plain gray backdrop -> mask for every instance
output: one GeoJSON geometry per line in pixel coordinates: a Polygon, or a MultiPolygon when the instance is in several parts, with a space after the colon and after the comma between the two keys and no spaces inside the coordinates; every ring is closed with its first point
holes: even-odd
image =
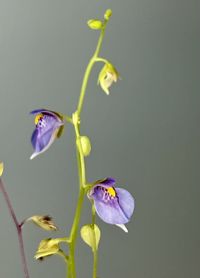
{"type": "MultiPolygon", "coordinates": [[[[92,154],[87,160],[87,175],[89,181],[110,176],[116,177],[118,186],[126,187],[135,197],[136,207],[133,218],[128,225],[129,233],[126,234],[118,228],[104,223],[98,218],[98,224],[101,228],[102,236],[99,252],[99,277],[104,278],[187,278],[200,278],[200,225],[199,221],[200,201],[200,135],[199,118],[200,114],[199,75],[200,70],[199,55],[200,44],[199,31],[199,1],[175,0],[103,0],[99,1],[89,0],[0,0],[0,158],[5,164],[4,181],[19,220],[35,214],[49,214],[53,216],[60,229],[57,234],[43,231],[30,224],[24,227],[25,248],[31,278],[42,278],[65,277],[65,265],[59,257],[54,256],[41,263],[34,260],[33,256],[41,239],[56,235],[61,236],[68,234],[72,223],[77,198],[78,186],[73,128],[68,125],[62,138],[56,141],[48,151],[32,161],[28,160],[33,150],[29,140],[34,127],[33,118],[28,111],[39,108],[47,108],[70,115],[76,108],[83,74],[88,61],[96,45],[99,32],[90,30],[85,23],[91,18],[101,18],[107,8],[113,9],[113,16],[108,26],[102,48],[101,55],[112,61],[120,73],[122,80],[112,87],[110,96],[106,96],[96,84],[97,78],[101,65],[95,66],[89,84],[83,108],[81,133],[90,137],[92,142],[92,154]]],[[[23,278],[15,228],[10,218],[2,195],[0,195],[0,278],[23,278]]],[[[92,276],[92,255],[90,249],[79,239],[76,253],[78,272],[77,277],[88,278],[92,276]]],[[[90,223],[90,203],[86,199],[80,224],[90,223]]]]}

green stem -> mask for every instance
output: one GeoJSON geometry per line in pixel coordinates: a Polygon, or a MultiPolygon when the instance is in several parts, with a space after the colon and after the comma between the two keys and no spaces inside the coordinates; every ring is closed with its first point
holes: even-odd
{"type": "MultiPolygon", "coordinates": [[[[65,118],[69,121],[73,123],[75,131],[76,139],[77,164],[78,165],[79,183],[80,184],[79,191],[79,195],[75,215],[70,234],[69,252],[67,278],[76,278],[75,259],[75,251],[78,229],[84,197],[86,190],[85,191],[86,183],[86,177],[85,162],[81,143],[80,138],[81,138],[80,133],[80,116],[87,86],[91,71],[94,65],[98,58],[99,53],[102,43],[105,31],[107,21],[105,21],[103,25],[97,45],[96,49],[92,57],[89,62],[84,75],[82,84],[78,103],[77,110],[73,115],[72,119],[68,117],[65,118]]],[[[97,258],[97,253],[95,250],[94,255],[94,271],[93,278],[96,278],[97,258]]]]}
{"type": "Polygon", "coordinates": [[[78,227],[81,213],[81,211],[84,198],[84,194],[85,192],[83,187],[80,187],[79,195],[78,200],[77,206],[75,214],[74,220],[70,234],[71,242],[69,245],[69,270],[71,273],[71,278],[75,278],[76,277],[75,262],[75,250],[78,227]]]}
{"type": "Polygon", "coordinates": [[[105,32],[106,26],[107,21],[105,21],[101,30],[101,32],[98,41],[96,49],[92,57],[89,62],[84,75],[81,89],[80,94],[78,105],[77,107],[78,115],[82,114],[81,113],[82,108],[84,99],[85,93],[89,78],[90,74],[94,64],[95,64],[96,60],[98,57],[103,40],[105,32]]]}
{"type": "Polygon", "coordinates": [[[96,245],[96,237],[94,227],[95,227],[96,215],[95,207],[94,206],[94,202],[92,205],[92,218],[93,234],[94,242],[93,247],[94,245],[93,252],[93,278],[96,278],[97,276],[97,265],[98,257],[96,245]]]}
{"type": "Polygon", "coordinates": [[[99,57],[97,59],[96,57],[96,62],[102,62],[106,64],[110,63],[107,59],[99,57]]]}

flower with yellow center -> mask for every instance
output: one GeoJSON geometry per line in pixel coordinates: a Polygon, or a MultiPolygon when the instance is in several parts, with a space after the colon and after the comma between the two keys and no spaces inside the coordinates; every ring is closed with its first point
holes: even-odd
{"type": "Polygon", "coordinates": [[[96,212],[103,221],[107,223],[116,225],[123,229],[125,232],[129,232],[126,227],[125,224],[129,222],[133,213],[135,205],[135,202],[131,194],[126,190],[122,188],[115,187],[115,179],[110,177],[102,180],[98,180],[88,193],[88,198],[93,199],[96,212]]]}

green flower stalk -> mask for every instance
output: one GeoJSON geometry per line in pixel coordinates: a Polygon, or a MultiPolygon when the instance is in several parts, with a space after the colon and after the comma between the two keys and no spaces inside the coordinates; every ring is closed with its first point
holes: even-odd
{"type": "MultiPolygon", "coordinates": [[[[105,33],[106,28],[113,11],[109,9],[105,12],[103,20],[95,19],[89,19],[88,24],[89,28],[100,32],[96,48],[85,70],[82,82],[77,108],[71,117],[45,108],[33,110],[31,113],[35,117],[34,121],[35,127],[31,137],[31,141],[34,151],[30,158],[33,159],[46,152],[55,141],[63,135],[64,126],[66,122],[71,124],[74,128],[76,153],[77,157],[77,164],[79,180],[79,193],[74,218],[69,236],[61,238],[46,238],[41,241],[35,254],[35,259],[40,260],[53,255],[60,255],[66,264],[66,278],[76,278],[76,270],[75,255],[77,239],[79,232],[79,224],[81,216],[82,208],[85,196],[88,197],[91,203],[91,223],[84,225],[80,230],[81,239],[90,247],[93,254],[93,278],[97,278],[98,252],[98,248],[101,236],[101,232],[96,223],[96,214],[106,223],[118,226],[128,233],[128,230],[125,225],[129,222],[134,210],[134,200],[131,194],[125,189],[116,187],[116,183],[114,178],[105,178],[88,184],[86,173],[85,158],[89,156],[92,149],[91,142],[88,136],[81,134],[81,114],[86,93],[87,87],[91,72],[95,64],[99,62],[104,64],[99,74],[98,81],[103,91],[108,95],[110,86],[118,80],[119,76],[118,72],[111,62],[99,56],[105,33]],[[66,244],[68,248],[68,253],[62,250],[61,244],[66,244]]],[[[22,236],[22,226],[26,223],[31,222],[46,231],[57,231],[57,227],[52,219],[49,215],[34,215],[19,223],[18,222],[4,186],[1,177],[3,170],[3,164],[0,163],[0,187],[8,206],[12,218],[16,226],[19,242],[25,278],[29,278],[28,270],[25,257],[22,236]]]]}
{"type": "MultiPolygon", "coordinates": [[[[81,228],[81,236],[83,240],[91,249],[93,253],[93,278],[97,278],[97,271],[98,247],[101,233],[99,228],[96,224],[96,212],[101,219],[107,223],[118,226],[126,232],[128,231],[124,224],[129,221],[134,209],[134,200],[129,192],[124,189],[119,188],[115,188],[115,179],[109,178],[99,180],[92,184],[87,183],[85,161],[85,157],[89,156],[92,149],[90,139],[85,135],[81,135],[81,114],[88,83],[92,69],[97,62],[104,63],[103,67],[99,74],[98,81],[103,91],[108,95],[110,86],[119,79],[119,75],[115,67],[106,59],[99,56],[107,25],[112,14],[112,10],[107,10],[104,15],[104,20],[92,19],[87,22],[90,29],[100,31],[100,33],[96,48],[87,66],[84,74],[78,102],[77,108],[71,117],[46,109],[38,109],[31,112],[35,117],[35,122],[36,126],[31,139],[34,150],[31,159],[46,151],[56,139],[60,137],[64,128],[64,120],[72,124],[74,128],[75,138],[75,143],[77,158],[77,163],[79,179],[79,194],[74,218],[69,236],[65,242],[68,246],[68,255],[61,250],[59,244],[59,239],[46,239],[41,242],[35,256],[37,259],[56,254],[60,255],[66,259],[67,269],[66,278],[76,278],[75,252],[81,214],[84,196],[87,195],[92,203],[92,223],[85,225],[81,228]]],[[[50,230],[48,223],[36,215],[31,220],[44,229],[50,230]]],[[[54,225],[50,222],[50,226],[54,225]]]]}
{"type": "MultiPolygon", "coordinates": [[[[67,277],[75,278],[76,276],[74,254],[75,256],[75,248],[78,228],[83,200],[85,191],[86,183],[85,163],[84,156],[83,147],[81,143],[80,126],[81,121],[80,116],[86,91],[88,82],[92,68],[97,61],[105,33],[106,26],[109,19],[105,19],[99,28],[95,28],[101,30],[96,49],[94,53],[89,62],[84,75],[78,104],[77,109],[72,118],[75,131],[76,139],[77,145],[76,143],[77,153],[77,159],[79,174],[80,188],[78,201],[74,221],[72,227],[70,236],[71,242],[69,246],[69,271],[72,275],[67,277]]],[[[94,28],[94,22],[95,21],[89,21],[88,24],[91,28],[91,22],[94,28]]],[[[94,271],[96,277],[96,264],[95,262],[94,271]]],[[[95,250],[94,254],[96,255],[97,251],[95,250]]],[[[95,278],[94,276],[93,274],[93,278],[95,278]]],[[[97,20],[96,23],[97,25],[97,20]]],[[[99,20],[98,23],[99,25],[99,20]]]]}

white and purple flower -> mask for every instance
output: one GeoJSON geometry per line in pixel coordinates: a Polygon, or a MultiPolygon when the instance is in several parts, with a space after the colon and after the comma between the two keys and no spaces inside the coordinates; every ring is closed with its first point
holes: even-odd
{"type": "Polygon", "coordinates": [[[39,109],[31,112],[31,114],[36,115],[35,118],[35,124],[36,126],[31,138],[31,142],[34,149],[34,153],[31,155],[30,159],[34,158],[38,155],[42,153],[47,150],[54,141],[59,136],[63,129],[64,125],[63,119],[61,115],[58,113],[45,109],[39,109]]]}
{"type": "Polygon", "coordinates": [[[103,221],[107,223],[116,225],[122,228],[125,232],[129,232],[128,231],[124,224],[129,222],[134,210],[135,204],[134,198],[132,196],[128,191],[122,188],[115,187],[115,180],[112,178],[107,178],[107,179],[97,182],[89,192],[88,194],[88,198],[93,199],[95,208],[98,215],[103,221]]]}

